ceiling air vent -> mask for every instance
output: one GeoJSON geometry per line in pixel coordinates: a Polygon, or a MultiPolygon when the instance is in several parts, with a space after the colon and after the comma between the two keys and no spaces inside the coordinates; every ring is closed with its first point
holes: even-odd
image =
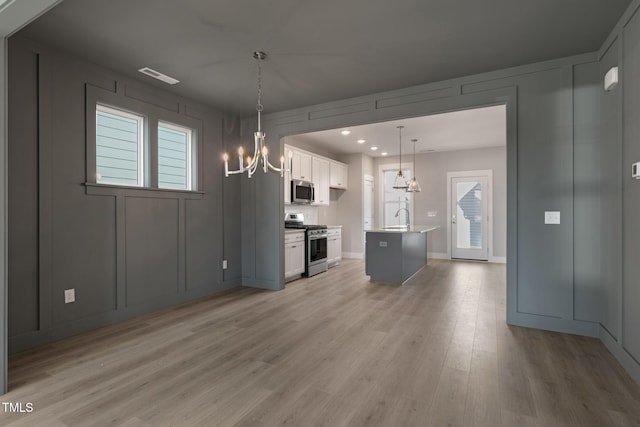
{"type": "Polygon", "coordinates": [[[166,75],[148,67],[144,67],[138,70],[138,71],[149,76],[162,81],[168,84],[173,85],[179,83],[179,80],[176,79],[166,75]]]}

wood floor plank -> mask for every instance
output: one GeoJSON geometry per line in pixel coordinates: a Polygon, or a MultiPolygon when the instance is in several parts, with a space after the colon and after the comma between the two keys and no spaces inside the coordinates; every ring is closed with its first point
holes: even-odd
{"type": "Polygon", "coordinates": [[[9,356],[9,393],[2,398],[6,402],[33,402],[33,413],[0,412],[0,426],[172,426],[421,426],[425,425],[506,426],[618,426],[640,425],[640,389],[599,340],[506,325],[505,265],[434,260],[402,287],[369,284],[361,260],[344,260],[341,265],[323,274],[290,282],[282,292],[272,292],[254,289],[236,289],[9,356]]]}

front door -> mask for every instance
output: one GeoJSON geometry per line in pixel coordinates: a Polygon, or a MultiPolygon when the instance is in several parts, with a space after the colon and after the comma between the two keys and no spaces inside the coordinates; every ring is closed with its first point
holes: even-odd
{"type": "Polygon", "coordinates": [[[489,220],[488,209],[488,176],[478,175],[480,176],[451,177],[451,254],[452,259],[488,260],[488,240],[487,242],[489,220]]]}

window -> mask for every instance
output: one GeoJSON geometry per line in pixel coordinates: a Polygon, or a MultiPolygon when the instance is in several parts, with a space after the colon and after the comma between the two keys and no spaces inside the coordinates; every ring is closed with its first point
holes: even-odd
{"type": "Polygon", "coordinates": [[[194,153],[193,136],[193,130],[183,127],[163,122],[159,122],[158,127],[158,187],[168,189],[192,190],[193,186],[193,157],[194,153]]]}
{"type": "MultiPolygon", "coordinates": [[[[198,181],[197,172],[201,169],[197,165],[197,136],[201,131],[201,124],[197,119],[159,110],[150,106],[95,100],[95,112],[89,111],[88,121],[95,113],[95,145],[91,144],[87,149],[88,183],[166,190],[197,191],[198,181]],[[95,169],[95,181],[90,179],[95,169]],[[123,104],[128,106],[121,108],[123,104]]],[[[93,139],[93,129],[90,130],[89,142],[93,139]]]]}
{"type": "MultiPolygon", "coordinates": [[[[410,194],[403,189],[394,189],[393,186],[398,170],[397,166],[395,169],[386,169],[382,170],[382,177],[383,183],[382,190],[383,227],[398,225],[406,225],[407,214],[404,210],[400,211],[400,209],[405,209],[410,210],[410,194]]],[[[407,180],[411,180],[411,170],[403,168],[403,174],[407,180]]]]}
{"type": "Polygon", "coordinates": [[[98,104],[96,108],[96,182],[100,183],[133,186],[144,186],[144,117],[139,115],[115,109],[98,104]]]}

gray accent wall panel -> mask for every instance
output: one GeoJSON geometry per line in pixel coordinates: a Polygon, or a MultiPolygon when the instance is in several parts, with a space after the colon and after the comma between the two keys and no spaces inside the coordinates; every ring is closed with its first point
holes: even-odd
{"type": "Polygon", "coordinates": [[[640,81],[638,77],[640,73],[640,14],[636,13],[624,29],[623,53],[624,57],[624,126],[623,130],[624,140],[624,162],[622,168],[624,174],[623,183],[624,205],[624,269],[623,302],[623,346],[636,360],[640,362],[640,263],[637,258],[640,253],[640,181],[631,178],[630,172],[632,163],[640,160],[640,81]]]}
{"type": "MultiPolygon", "coordinates": [[[[227,270],[223,270],[223,277],[224,283],[231,283],[240,284],[242,275],[242,262],[241,231],[244,225],[242,221],[241,208],[242,197],[241,196],[241,177],[233,176],[234,177],[224,178],[223,193],[223,201],[222,206],[224,211],[222,215],[224,237],[222,242],[223,244],[221,248],[223,258],[228,260],[227,270]]],[[[228,115],[223,117],[222,127],[220,131],[224,142],[224,150],[231,153],[236,152],[240,139],[240,128],[241,120],[237,117],[228,115]]],[[[216,155],[211,156],[221,163],[221,159],[220,154],[216,155]]]]}
{"type": "MultiPolygon", "coordinates": [[[[602,292],[601,322],[604,327],[613,338],[619,339],[620,330],[622,281],[622,227],[623,223],[622,210],[622,178],[624,171],[622,167],[622,101],[623,81],[614,91],[602,92],[601,103],[601,127],[602,135],[600,139],[601,217],[600,233],[602,238],[601,246],[602,264],[602,292]]],[[[621,46],[620,39],[616,38],[600,61],[599,81],[602,82],[606,73],[610,68],[619,64],[619,58],[621,54],[621,46]]],[[[621,66],[621,81],[625,71],[621,66]]]]}
{"type": "Polygon", "coordinates": [[[602,266],[608,254],[603,253],[604,235],[602,231],[601,205],[602,159],[601,155],[600,102],[602,89],[598,62],[574,66],[574,212],[574,313],[575,319],[596,322],[601,321],[603,308],[602,284],[605,280],[602,273],[602,266]]]}
{"type": "Polygon", "coordinates": [[[8,330],[9,336],[35,331],[39,328],[38,277],[38,176],[35,166],[38,160],[37,126],[32,125],[38,121],[38,95],[37,91],[38,75],[38,55],[31,51],[10,49],[9,54],[9,74],[16,77],[12,79],[12,90],[8,91],[10,109],[8,114],[10,123],[8,139],[17,142],[8,144],[8,185],[11,189],[20,184],[23,191],[8,191],[8,248],[8,283],[13,291],[8,293],[8,330]]]}
{"type": "MultiPolygon", "coordinates": [[[[219,275],[221,271],[216,263],[223,258],[219,255],[220,247],[211,247],[211,242],[223,243],[217,237],[216,229],[211,226],[215,218],[212,207],[195,200],[180,201],[186,205],[185,210],[186,220],[185,235],[186,253],[185,265],[186,271],[186,288],[190,289],[211,286],[218,280],[223,279],[219,275]]],[[[236,259],[240,257],[232,257],[236,259]]]]}
{"type": "Polygon", "coordinates": [[[178,264],[178,199],[158,199],[126,197],[126,305],[131,305],[153,300],[161,296],[178,293],[179,289],[178,264]]]}
{"type": "Polygon", "coordinates": [[[81,192],[73,197],[58,196],[53,198],[52,241],[51,272],[52,294],[50,303],[53,308],[53,323],[76,320],[92,314],[107,312],[116,308],[116,238],[115,198],[86,196],[81,192]],[[64,293],[65,289],[75,289],[76,303],[64,304],[64,293]]]}

